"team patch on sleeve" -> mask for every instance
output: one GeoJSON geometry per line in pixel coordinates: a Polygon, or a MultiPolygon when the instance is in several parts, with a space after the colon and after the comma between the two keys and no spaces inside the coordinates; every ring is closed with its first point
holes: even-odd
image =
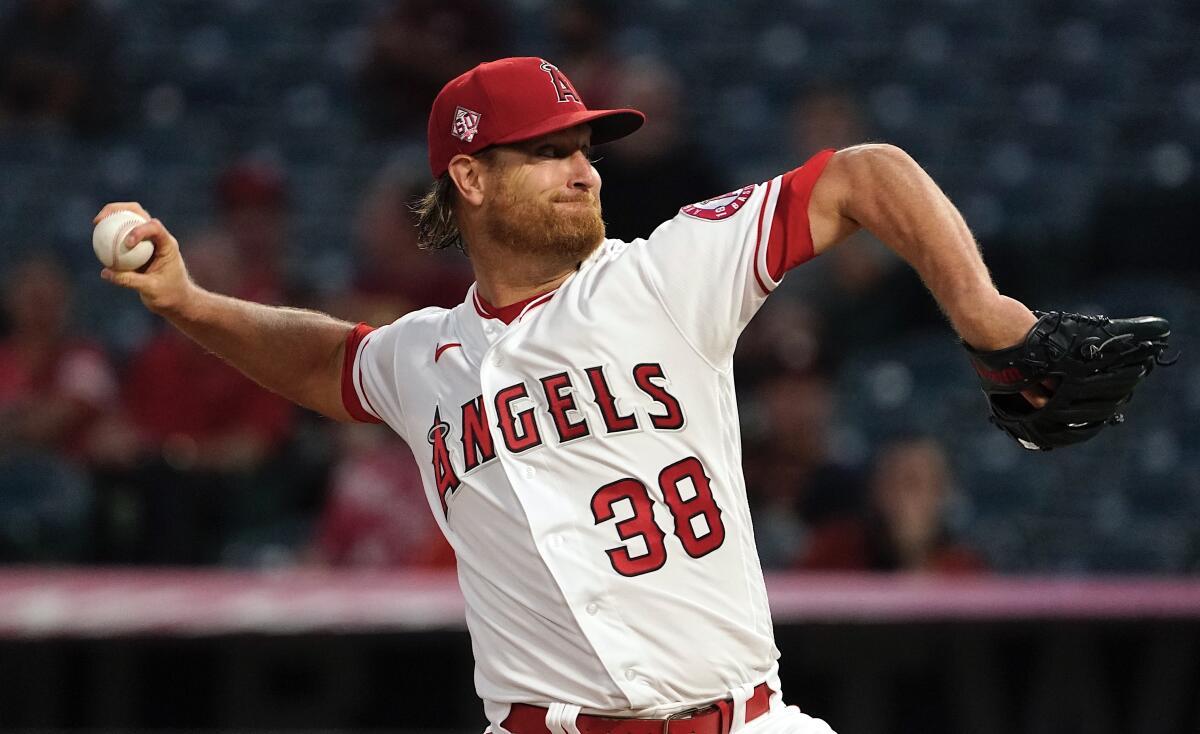
{"type": "Polygon", "coordinates": [[[751,184],[737,190],[693,204],[681,208],[680,212],[694,218],[711,221],[721,221],[732,217],[744,208],[756,188],[757,184],[751,184]]]}

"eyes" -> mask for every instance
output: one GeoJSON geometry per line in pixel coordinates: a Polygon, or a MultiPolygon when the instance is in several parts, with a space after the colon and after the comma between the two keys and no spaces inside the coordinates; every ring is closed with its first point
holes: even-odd
{"type": "Polygon", "coordinates": [[[576,145],[560,145],[547,143],[539,146],[534,150],[534,155],[540,158],[555,159],[569,158],[577,151],[581,152],[590,162],[594,163],[601,159],[594,152],[590,145],[574,146],[576,145]]]}

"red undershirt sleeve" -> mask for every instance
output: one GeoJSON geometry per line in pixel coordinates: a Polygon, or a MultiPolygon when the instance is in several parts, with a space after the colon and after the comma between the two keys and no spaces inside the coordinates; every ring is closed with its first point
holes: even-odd
{"type": "Polygon", "coordinates": [[[362,368],[359,356],[364,340],[375,328],[360,322],[351,331],[347,338],[341,381],[343,405],[348,413],[357,421],[367,423],[383,423],[370,407],[370,400],[366,395],[362,377],[362,368]]]}
{"type": "Polygon", "coordinates": [[[800,167],[783,175],[780,182],[780,190],[771,223],[766,255],[766,267],[773,281],[778,282],[787,271],[805,262],[815,255],[808,214],[808,209],[813,188],[835,151],[830,149],[816,154],[800,167]]]}

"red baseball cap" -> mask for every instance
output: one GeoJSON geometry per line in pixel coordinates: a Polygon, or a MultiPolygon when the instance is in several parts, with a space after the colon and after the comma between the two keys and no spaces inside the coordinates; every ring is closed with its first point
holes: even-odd
{"type": "Polygon", "coordinates": [[[567,77],[553,64],[537,57],[513,57],[481,64],[451,81],[441,91],[433,103],[428,126],[428,141],[431,172],[436,179],[447,171],[450,160],[458,154],[473,154],[491,145],[518,142],[586,123],[592,126],[592,144],[601,144],[621,138],[637,130],[644,122],[644,114],[634,109],[589,110],[567,77]]]}

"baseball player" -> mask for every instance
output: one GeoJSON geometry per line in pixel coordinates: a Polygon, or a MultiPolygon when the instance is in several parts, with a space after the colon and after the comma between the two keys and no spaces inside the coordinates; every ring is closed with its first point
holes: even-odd
{"type": "MultiPolygon", "coordinates": [[[[494,734],[726,734],[733,731],[828,732],[828,725],[783,704],[767,597],[754,543],[742,474],[732,360],[737,335],[789,271],[865,226],[917,269],[961,337],[983,355],[1020,343],[1040,319],[1020,303],[996,292],[962,217],[919,166],[897,148],[876,144],[820,153],[793,171],[684,208],[644,240],[606,240],[600,210],[601,180],[590,159],[592,147],[634,132],[644,119],[636,110],[590,110],[564,73],[542,58],[511,58],[480,65],[447,84],[434,103],[427,133],[434,186],[420,208],[425,246],[462,245],[477,276],[460,306],[419,310],[381,328],[345,323],[315,312],[248,303],[202,290],[189,280],[176,240],[157,219],[135,228],[129,240],[151,239],[157,252],[146,272],[102,272],[104,279],[137,291],[146,306],[268,388],[339,421],[385,422],[408,442],[421,468],[429,506],[455,551],[476,663],[476,685],[494,734]]],[[[1004,385],[1041,405],[1050,400],[1035,383],[1003,379],[1004,385]]],[[[99,218],[119,209],[143,210],[135,203],[106,205],[99,218]]]]}

